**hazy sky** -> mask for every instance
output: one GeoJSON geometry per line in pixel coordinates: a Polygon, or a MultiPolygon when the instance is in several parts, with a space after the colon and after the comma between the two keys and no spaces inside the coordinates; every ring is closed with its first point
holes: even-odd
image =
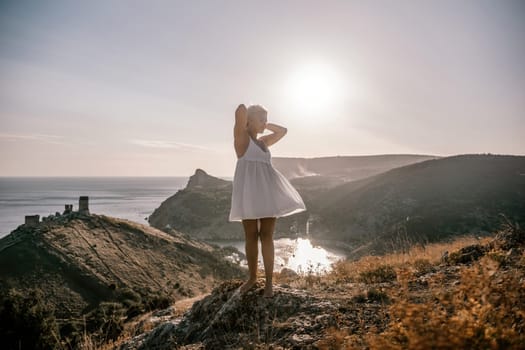
{"type": "Polygon", "coordinates": [[[416,1],[122,1],[0,1],[0,176],[189,176],[199,167],[215,176],[233,176],[236,158],[233,146],[234,110],[239,103],[260,103],[269,110],[268,121],[287,127],[289,133],[271,149],[273,157],[306,157],[410,153],[440,155],[472,153],[525,154],[525,1],[490,0],[416,1]]]}

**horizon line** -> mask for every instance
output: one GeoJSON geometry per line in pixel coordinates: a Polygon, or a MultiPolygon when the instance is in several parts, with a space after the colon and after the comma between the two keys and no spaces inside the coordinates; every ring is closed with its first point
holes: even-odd
{"type": "MultiPolygon", "coordinates": [[[[130,175],[57,175],[0,175],[0,179],[5,178],[174,178],[178,177],[181,178],[194,176],[195,172],[190,175],[144,175],[140,176],[130,175]]],[[[457,154],[446,156],[442,156],[418,154],[382,154],[368,155],[346,156],[342,156],[338,155],[334,156],[305,158],[301,157],[274,157],[272,158],[305,159],[332,158],[341,157],[368,157],[391,156],[414,156],[435,157],[444,158],[461,156],[476,155],[508,156],[512,156],[523,157],[525,154],[502,154],[486,152],[487,153],[473,153],[457,154]]],[[[215,175],[211,175],[218,178],[233,178],[233,176],[215,175]]],[[[203,170],[202,167],[195,168],[195,171],[199,169],[203,170]]],[[[204,170],[208,175],[209,173],[204,170]]]]}

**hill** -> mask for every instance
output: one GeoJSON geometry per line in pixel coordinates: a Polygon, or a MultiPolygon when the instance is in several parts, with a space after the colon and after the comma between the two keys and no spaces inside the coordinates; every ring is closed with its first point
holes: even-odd
{"type": "MultiPolygon", "coordinates": [[[[165,200],[148,218],[149,224],[161,230],[172,228],[186,233],[192,237],[213,240],[235,240],[244,239],[244,233],[242,225],[238,222],[229,222],[228,218],[231,204],[232,182],[223,180],[209,175],[201,169],[197,169],[195,174],[191,176],[186,187],[165,200]]],[[[289,218],[282,218],[276,227],[275,237],[288,236],[295,233],[298,227],[304,228],[306,224],[307,214],[301,213],[289,218]]]]}
{"type": "Polygon", "coordinates": [[[124,318],[180,299],[205,293],[223,279],[245,276],[242,269],[224,259],[230,252],[190,238],[186,235],[171,229],[170,235],[154,228],[127,220],[100,215],[74,212],[41,222],[34,226],[21,225],[0,241],[0,292],[7,296],[10,290],[18,291],[23,297],[36,288],[40,290],[45,306],[53,309],[54,316],[60,321],[60,331],[63,336],[73,336],[85,327],[81,321],[83,316],[90,315],[96,318],[95,314],[108,311],[103,307],[117,308],[124,318]]]}
{"type": "Polygon", "coordinates": [[[230,206],[232,187],[232,182],[208,175],[204,170],[197,169],[195,174],[191,176],[185,188],[178,191],[161,203],[148,218],[149,224],[153,227],[163,230],[171,228],[184,232],[196,238],[219,239],[229,239],[242,238],[242,227],[227,222],[230,206]]]}
{"type": "Polygon", "coordinates": [[[309,209],[319,217],[318,226],[323,229],[317,230],[312,226],[313,232],[323,231],[323,238],[349,242],[356,247],[373,242],[378,250],[421,242],[435,241],[459,234],[483,234],[493,231],[499,227],[502,221],[501,213],[522,225],[525,221],[525,156],[484,155],[461,155],[450,157],[426,161],[394,169],[369,178],[343,184],[319,194],[309,209]]]}
{"type": "MultiPolygon", "coordinates": [[[[292,184],[302,196],[308,211],[276,220],[275,238],[302,236],[307,234],[318,243],[345,248],[350,252],[362,254],[373,249],[378,252],[395,247],[405,247],[417,242],[430,242],[461,234],[473,233],[484,234],[498,228],[501,221],[500,212],[519,223],[524,221],[525,207],[525,156],[485,155],[461,155],[428,160],[393,169],[364,179],[349,181],[336,177],[317,175],[291,179],[292,184]],[[354,251],[367,245],[369,250],[354,251]]],[[[231,197],[231,182],[215,178],[202,171],[198,171],[192,177],[185,189],[179,191],[161,204],[150,217],[149,224],[162,230],[166,227],[171,227],[202,239],[243,239],[244,235],[241,224],[228,222],[231,197]],[[192,183],[207,183],[196,188],[192,183]],[[200,176],[201,180],[192,180],[200,176]]]]}
{"type": "Polygon", "coordinates": [[[349,156],[320,157],[312,158],[294,158],[272,157],[272,164],[285,176],[289,179],[310,176],[320,176],[341,179],[345,181],[352,181],[372,176],[386,171],[395,168],[427,160],[439,158],[441,157],[426,155],[397,155],[349,156]]]}
{"type": "MultiPolygon", "coordinates": [[[[159,229],[172,228],[185,232],[196,238],[212,240],[239,240],[244,239],[244,232],[242,226],[237,223],[227,222],[231,203],[232,182],[209,175],[203,169],[196,169],[195,174],[191,176],[186,187],[168,198],[149,216],[148,221],[150,225],[159,229]]],[[[378,155],[372,156],[326,157],[308,159],[302,158],[272,158],[272,162],[276,169],[285,175],[299,192],[308,208],[312,202],[316,200],[318,193],[345,183],[351,180],[359,179],[397,167],[437,157],[420,155],[378,155]]],[[[303,212],[292,216],[281,218],[276,222],[275,237],[292,237],[306,234],[306,228],[309,217],[309,212],[303,212]]]]}

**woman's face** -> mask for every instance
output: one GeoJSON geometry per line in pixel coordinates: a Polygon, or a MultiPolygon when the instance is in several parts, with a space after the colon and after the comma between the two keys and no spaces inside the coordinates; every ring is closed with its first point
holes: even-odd
{"type": "Polygon", "coordinates": [[[264,113],[259,113],[249,118],[248,119],[248,123],[247,125],[248,129],[256,131],[258,133],[263,133],[266,128],[267,120],[267,115],[264,113]]]}

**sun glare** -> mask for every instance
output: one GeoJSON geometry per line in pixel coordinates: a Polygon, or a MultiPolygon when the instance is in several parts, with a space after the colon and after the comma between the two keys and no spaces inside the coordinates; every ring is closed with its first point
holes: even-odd
{"type": "Polygon", "coordinates": [[[289,257],[285,266],[301,274],[305,274],[309,272],[317,273],[330,272],[332,263],[340,259],[341,258],[329,252],[322,248],[312,246],[312,245],[309,239],[298,238],[296,242],[292,257],[289,257]]]}
{"type": "Polygon", "coordinates": [[[329,65],[321,63],[311,63],[299,66],[291,73],[285,85],[285,95],[288,100],[286,101],[290,108],[302,116],[323,116],[336,110],[340,107],[344,93],[343,81],[340,73],[336,71],[329,65]]]}

